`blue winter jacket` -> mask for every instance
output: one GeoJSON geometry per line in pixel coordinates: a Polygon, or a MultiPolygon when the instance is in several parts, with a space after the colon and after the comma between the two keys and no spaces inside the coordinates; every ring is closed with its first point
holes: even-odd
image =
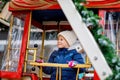
{"type": "MultiPolygon", "coordinates": [[[[66,48],[62,48],[58,50],[53,52],[50,57],[48,61],[50,63],[55,63],[66,64],[70,61],[72,60],[76,61],[81,64],[84,64],[84,61],[80,53],[76,53],[78,52],[74,49],[75,50],[69,50],[66,48]]],[[[62,68],[62,71],[61,80],[76,80],[76,77],[77,69],[73,68],[62,68]]],[[[56,68],[54,67],[44,67],[43,70],[44,73],[49,74],[51,75],[51,79],[49,80],[56,80],[56,68]]],[[[82,72],[86,69],[80,69],[80,72],[82,72]]]]}

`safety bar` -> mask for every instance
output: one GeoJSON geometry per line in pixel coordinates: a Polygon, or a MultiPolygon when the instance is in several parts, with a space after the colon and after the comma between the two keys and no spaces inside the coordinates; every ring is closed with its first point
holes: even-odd
{"type": "MultiPolygon", "coordinates": [[[[42,73],[41,75],[42,71],[42,67],[48,66],[49,67],[56,67],[57,68],[56,75],[56,80],[58,80],[59,77],[59,80],[61,80],[61,69],[64,68],[69,68],[68,64],[64,64],[52,63],[40,63],[34,62],[30,62],[30,65],[36,66],[40,66],[40,80],[44,80],[42,78],[42,73]],[[58,74],[59,72],[59,76],[58,78],[58,74]]],[[[78,64],[72,68],[77,68],[77,71],[76,80],[78,79],[79,69],[82,68],[89,68],[93,65],[89,64],[78,64]]]]}

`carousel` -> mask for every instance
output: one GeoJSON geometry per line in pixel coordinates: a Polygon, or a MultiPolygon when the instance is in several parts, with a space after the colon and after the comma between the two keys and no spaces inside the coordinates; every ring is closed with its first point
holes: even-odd
{"type": "MultiPolygon", "coordinates": [[[[104,55],[104,50],[99,49],[104,47],[98,46],[103,43],[101,43],[97,42],[93,36],[96,34],[92,33],[91,33],[94,28],[90,26],[97,26],[96,22],[97,24],[98,22],[103,29],[104,29],[104,33],[102,33],[102,35],[106,34],[108,29],[111,31],[114,30],[116,30],[116,33],[113,37],[113,33],[111,32],[112,38],[111,38],[109,34],[109,39],[103,38],[106,39],[112,45],[112,43],[116,44],[115,47],[117,51],[117,52],[113,51],[115,50],[113,46],[111,47],[110,45],[111,52],[109,52],[117,55],[112,55],[110,58],[112,59],[114,56],[119,55],[119,24],[119,18],[115,22],[118,26],[109,27],[112,25],[109,21],[112,19],[108,17],[110,16],[104,16],[110,14],[108,15],[114,14],[115,16],[118,15],[120,6],[120,1],[116,0],[89,0],[85,1],[73,0],[10,0],[12,1],[8,2],[9,6],[9,11],[10,11],[12,15],[10,21],[10,27],[8,35],[6,50],[4,51],[4,55],[2,59],[2,64],[0,67],[0,78],[4,80],[27,80],[25,79],[32,80],[50,80],[50,75],[47,75],[42,72],[42,68],[46,66],[53,67],[57,68],[56,69],[56,80],[61,80],[61,73],[62,75],[61,69],[64,68],[69,68],[68,64],[63,64],[47,63],[47,61],[51,52],[55,46],[56,44],[57,37],[57,33],[64,30],[73,30],[77,36],[80,43],[78,47],[80,51],[84,50],[86,54],[85,60],[85,64],[78,64],[73,68],[77,68],[77,71],[76,80],[78,80],[79,73],[79,69],[82,68],[86,68],[87,72],[84,75],[84,76],[83,80],[89,79],[90,80],[102,80],[107,78],[114,73],[111,67],[108,62],[108,58],[104,58],[108,55],[104,55]],[[92,15],[99,15],[100,16],[95,19],[99,19],[99,17],[101,17],[101,21],[96,21],[95,24],[94,24],[87,19],[84,20],[85,17],[88,18],[92,15]],[[45,61],[45,63],[40,63],[36,62],[37,59],[41,59],[45,61]],[[107,20],[110,23],[106,23],[106,18],[107,20]],[[87,74],[92,74],[92,76],[90,75],[88,76],[87,74]],[[87,10],[91,10],[88,13],[87,10]],[[86,17],[87,13],[88,17],[86,17]],[[91,70],[89,69],[94,68],[91,70]],[[111,41],[108,40],[110,39],[111,41]]],[[[120,77],[115,77],[111,79],[120,79],[120,77]]],[[[119,60],[119,58],[116,59],[119,60]]],[[[109,48],[108,46],[107,49],[109,48]]]]}

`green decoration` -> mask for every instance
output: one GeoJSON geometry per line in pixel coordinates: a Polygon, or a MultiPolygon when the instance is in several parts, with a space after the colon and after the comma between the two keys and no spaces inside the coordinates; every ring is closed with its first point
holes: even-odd
{"type": "Polygon", "coordinates": [[[1,12],[5,5],[9,0],[0,0],[0,12],[1,12]]]}
{"type": "Polygon", "coordinates": [[[94,12],[89,10],[86,8],[85,8],[83,4],[87,2],[84,0],[73,0],[75,6],[79,13],[82,17],[82,19],[86,24],[91,32],[97,43],[103,54],[105,58],[113,73],[113,75],[111,75],[107,78],[105,79],[108,80],[120,80],[120,58],[117,56],[115,46],[106,36],[101,33],[103,33],[103,29],[101,25],[100,26],[99,21],[101,18],[96,14],[94,14],[94,12]]]}

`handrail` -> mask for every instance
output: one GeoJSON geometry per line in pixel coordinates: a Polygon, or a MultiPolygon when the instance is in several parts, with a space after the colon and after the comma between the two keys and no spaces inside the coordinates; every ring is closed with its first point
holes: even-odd
{"type": "MultiPolygon", "coordinates": [[[[68,68],[69,68],[68,64],[64,64],[52,63],[40,63],[34,62],[30,62],[30,65],[39,66],[44,66],[55,67],[68,68]]],[[[89,64],[77,64],[77,65],[72,68],[89,68],[93,65],[89,64]]]]}
{"type": "MultiPolygon", "coordinates": [[[[48,66],[49,67],[56,67],[57,70],[56,75],[56,80],[58,80],[59,77],[59,80],[61,80],[61,73],[62,75],[61,70],[63,68],[71,68],[67,65],[69,64],[65,64],[51,63],[40,63],[34,62],[30,62],[30,65],[36,66],[40,66],[40,80],[44,80],[42,78],[42,67],[48,66]],[[59,73],[58,71],[59,68],[59,73]],[[60,74],[59,76],[57,75],[60,74]]],[[[77,68],[76,80],[78,79],[79,69],[80,68],[89,68],[93,65],[89,64],[78,64],[76,65],[72,68],[77,68]]]]}

